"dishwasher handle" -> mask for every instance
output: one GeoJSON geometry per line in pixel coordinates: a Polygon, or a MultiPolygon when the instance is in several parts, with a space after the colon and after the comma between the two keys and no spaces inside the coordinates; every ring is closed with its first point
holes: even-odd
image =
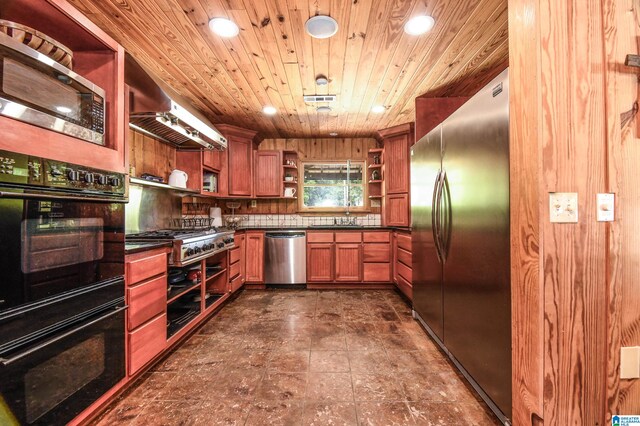
{"type": "Polygon", "coordinates": [[[304,231],[301,231],[297,232],[271,232],[265,233],[265,238],[283,238],[287,239],[292,238],[303,238],[307,235],[304,231]]]}

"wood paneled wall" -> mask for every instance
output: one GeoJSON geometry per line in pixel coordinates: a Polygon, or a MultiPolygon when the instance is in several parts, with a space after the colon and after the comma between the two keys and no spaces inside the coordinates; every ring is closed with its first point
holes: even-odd
{"type": "Polygon", "coordinates": [[[176,149],[171,146],[134,130],[129,129],[128,139],[129,149],[129,165],[135,168],[135,177],[138,177],[145,173],[163,177],[166,183],[171,172],[176,167],[176,149]]]}
{"type": "Polygon", "coordinates": [[[638,96],[637,72],[623,66],[625,54],[638,51],[638,2],[633,0],[591,0],[560,2],[553,0],[509,0],[509,23],[511,100],[512,209],[513,353],[513,425],[602,425],[610,421],[611,414],[637,414],[640,410],[640,380],[619,380],[619,352],[621,346],[640,345],[640,286],[636,278],[640,273],[639,253],[640,209],[639,171],[640,151],[636,120],[621,123],[621,117],[628,117],[638,96]],[[579,222],[575,224],[550,224],[549,219],[548,195],[555,191],[579,193],[579,222]],[[596,221],[596,194],[600,192],[616,192],[616,221],[610,224],[596,221]]]}

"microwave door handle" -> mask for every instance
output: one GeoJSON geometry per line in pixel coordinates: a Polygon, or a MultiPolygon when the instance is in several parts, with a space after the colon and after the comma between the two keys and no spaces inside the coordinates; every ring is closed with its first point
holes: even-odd
{"type": "Polygon", "coordinates": [[[6,367],[46,347],[70,336],[96,324],[97,323],[115,315],[127,309],[128,305],[126,305],[91,321],[50,339],[12,357],[8,358],[0,357],[0,366],[6,367]]]}
{"type": "Polygon", "coordinates": [[[0,198],[17,199],[43,199],[80,201],[93,202],[116,203],[127,203],[129,199],[115,198],[99,197],[87,196],[83,197],[81,196],[63,195],[39,193],[28,193],[14,192],[0,191],[0,198]]]}

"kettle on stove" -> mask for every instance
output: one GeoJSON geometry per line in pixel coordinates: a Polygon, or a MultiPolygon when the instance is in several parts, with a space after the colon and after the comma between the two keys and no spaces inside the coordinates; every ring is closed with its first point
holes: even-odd
{"type": "Polygon", "coordinates": [[[186,188],[186,184],[188,179],[188,174],[181,170],[176,169],[171,172],[169,177],[168,184],[171,186],[182,188],[186,188]]]}

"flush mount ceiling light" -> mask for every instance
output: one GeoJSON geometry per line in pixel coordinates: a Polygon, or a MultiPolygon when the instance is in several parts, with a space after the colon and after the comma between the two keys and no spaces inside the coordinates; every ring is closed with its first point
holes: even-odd
{"type": "Polygon", "coordinates": [[[316,83],[318,86],[322,86],[327,85],[329,81],[328,81],[327,77],[321,75],[316,78],[316,83]]]}
{"type": "Polygon", "coordinates": [[[379,114],[385,112],[386,110],[385,106],[381,105],[375,105],[377,106],[373,106],[371,111],[374,113],[379,114]]]}
{"type": "Polygon", "coordinates": [[[233,37],[239,35],[239,27],[234,22],[230,20],[225,18],[218,17],[210,20],[209,25],[210,29],[216,34],[222,37],[227,38],[233,37]]]}
{"type": "Polygon", "coordinates": [[[267,115],[274,115],[277,113],[277,109],[274,107],[269,105],[264,107],[263,108],[263,113],[267,115]]]}
{"type": "Polygon", "coordinates": [[[320,106],[316,108],[316,111],[322,113],[327,113],[332,111],[332,108],[328,106],[320,106]]]}
{"type": "Polygon", "coordinates": [[[323,15],[318,15],[307,20],[305,24],[305,28],[308,34],[315,38],[323,39],[328,38],[334,35],[338,30],[338,24],[336,20],[329,16],[323,15]]]}
{"type": "Polygon", "coordinates": [[[431,16],[425,15],[421,15],[412,18],[404,24],[404,31],[408,34],[416,36],[421,35],[431,30],[435,24],[435,20],[431,16]]]}
{"type": "Polygon", "coordinates": [[[333,137],[338,136],[338,133],[336,132],[332,132],[328,134],[333,137]]]}

